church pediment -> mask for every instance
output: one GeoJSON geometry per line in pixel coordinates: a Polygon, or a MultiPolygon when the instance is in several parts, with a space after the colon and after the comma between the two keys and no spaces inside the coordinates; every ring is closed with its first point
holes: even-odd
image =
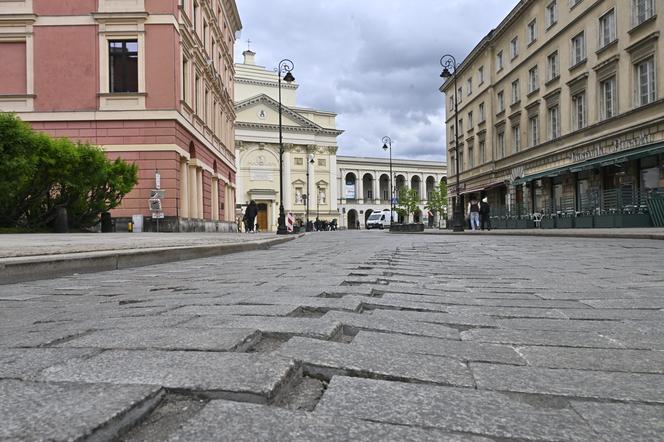
{"type": "MultiPolygon", "coordinates": [[[[267,125],[271,126],[279,124],[279,103],[265,94],[261,94],[238,103],[235,106],[237,124],[267,125]]],[[[325,130],[320,126],[297,112],[287,107],[282,105],[282,125],[290,127],[295,127],[304,129],[325,130]]]]}

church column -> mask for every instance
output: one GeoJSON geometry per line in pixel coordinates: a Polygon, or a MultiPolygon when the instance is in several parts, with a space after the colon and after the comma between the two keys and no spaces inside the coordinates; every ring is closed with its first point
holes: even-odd
{"type": "Polygon", "coordinates": [[[372,203],[376,204],[380,204],[380,176],[378,172],[379,171],[374,171],[373,189],[373,199],[372,203]]]}
{"type": "Polygon", "coordinates": [[[292,192],[291,163],[291,154],[290,150],[285,150],[283,157],[283,173],[284,171],[283,184],[284,188],[280,190],[283,194],[283,200],[285,213],[291,212],[293,207],[292,203],[291,190],[292,192]]]}
{"type": "Polygon", "coordinates": [[[180,196],[179,200],[180,204],[180,218],[189,218],[189,207],[188,172],[188,167],[186,157],[181,157],[180,168],[180,196]]]}
{"type": "Polygon", "coordinates": [[[197,204],[198,212],[198,219],[204,219],[204,209],[203,180],[203,168],[196,168],[197,184],[197,190],[198,200],[197,204]]]}
{"type": "Polygon", "coordinates": [[[361,176],[362,171],[358,170],[356,172],[356,199],[359,204],[363,204],[364,197],[363,190],[364,192],[363,185],[363,176],[361,176]]]}
{"type": "Polygon", "coordinates": [[[195,165],[190,164],[188,167],[189,177],[188,183],[189,185],[189,218],[194,219],[198,217],[198,203],[197,180],[197,174],[195,165]]]}
{"type": "Polygon", "coordinates": [[[328,195],[330,210],[332,213],[336,213],[338,209],[338,192],[339,184],[337,174],[337,160],[336,155],[333,151],[329,158],[329,168],[330,166],[329,175],[329,195],[328,195]]]}
{"type": "Polygon", "coordinates": [[[420,178],[420,201],[422,202],[427,200],[426,187],[426,182],[423,177],[422,175],[420,178]]]}

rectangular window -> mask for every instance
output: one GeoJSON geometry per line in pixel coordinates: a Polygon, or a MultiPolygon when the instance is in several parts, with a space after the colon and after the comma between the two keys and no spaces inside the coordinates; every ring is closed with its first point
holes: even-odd
{"type": "Polygon", "coordinates": [[[560,109],[559,105],[555,105],[548,109],[548,127],[549,139],[552,140],[558,138],[560,135],[560,109]]]}
{"type": "Polygon", "coordinates": [[[520,151],[521,145],[521,140],[520,125],[512,126],[513,153],[516,153],[520,151]]]}
{"type": "Polygon", "coordinates": [[[504,96],[504,92],[503,91],[499,91],[497,95],[497,105],[498,111],[499,113],[505,110],[504,96]]]}
{"type": "Polygon", "coordinates": [[[496,61],[497,71],[499,71],[503,69],[503,62],[504,64],[503,56],[503,52],[502,50],[498,52],[496,56],[496,61]]]}
{"type": "Polygon", "coordinates": [[[646,21],[655,15],[655,0],[632,0],[632,16],[633,26],[636,26],[646,21]]]}
{"type": "Polygon", "coordinates": [[[511,59],[513,59],[517,57],[519,53],[518,38],[519,37],[515,37],[511,40],[510,47],[510,51],[511,59]]]}
{"type": "Polygon", "coordinates": [[[459,119],[458,122],[459,127],[459,131],[462,135],[464,131],[464,128],[463,119],[459,119]]]}
{"type": "Polygon", "coordinates": [[[463,147],[460,147],[461,150],[460,150],[458,154],[459,156],[459,173],[462,173],[464,170],[464,160],[463,147]]]}
{"type": "Polygon", "coordinates": [[[536,115],[529,118],[529,142],[531,147],[535,146],[539,144],[539,117],[540,116],[536,115]]]}
{"type": "Polygon", "coordinates": [[[196,113],[200,115],[200,110],[201,112],[200,105],[200,100],[201,102],[200,95],[200,78],[198,74],[196,74],[195,81],[195,97],[194,95],[195,103],[195,109],[196,113]]]}
{"type": "Polygon", "coordinates": [[[468,147],[468,168],[471,169],[475,167],[474,162],[474,146],[471,144],[469,144],[468,147]]]}
{"type": "Polygon", "coordinates": [[[199,5],[197,1],[194,1],[193,6],[193,14],[192,18],[194,31],[196,32],[198,29],[198,19],[199,9],[199,5]]]}
{"type": "Polygon", "coordinates": [[[485,113],[485,107],[484,102],[483,102],[479,104],[479,121],[480,123],[485,121],[486,118],[485,113]]]}
{"type": "Polygon", "coordinates": [[[646,105],[656,100],[655,75],[655,61],[654,56],[650,56],[650,57],[640,62],[636,66],[636,102],[638,106],[646,105]]]}
{"type": "Polygon", "coordinates": [[[463,97],[462,91],[462,87],[459,87],[457,93],[458,93],[457,98],[458,96],[458,103],[461,103],[462,101],[462,95],[463,97]]]}
{"type": "Polygon", "coordinates": [[[600,83],[600,119],[603,120],[614,117],[616,113],[615,105],[616,95],[616,77],[614,76],[605,80],[600,83]]]}
{"type": "Polygon", "coordinates": [[[472,93],[472,78],[468,78],[467,83],[467,95],[471,95],[472,93]]]}
{"type": "Polygon", "coordinates": [[[479,160],[480,164],[484,164],[486,161],[486,145],[485,141],[480,141],[479,144],[479,160]]]}
{"type": "Polygon", "coordinates": [[[203,120],[207,123],[205,124],[209,123],[208,119],[209,99],[209,92],[207,88],[205,88],[204,95],[204,103],[203,116],[203,120]]]}
{"type": "Polygon", "coordinates": [[[520,100],[520,83],[518,79],[512,82],[512,92],[511,97],[512,99],[511,104],[513,105],[519,102],[520,100]]]}
{"type": "Polygon", "coordinates": [[[586,52],[585,31],[578,34],[572,38],[571,43],[571,66],[574,66],[586,60],[586,52]]]}
{"type": "Polygon", "coordinates": [[[550,2],[546,7],[545,15],[546,27],[549,28],[557,23],[558,14],[557,11],[557,4],[556,0],[550,2]]]}
{"type": "Polygon", "coordinates": [[[587,120],[586,113],[586,93],[587,92],[583,91],[572,96],[572,125],[574,130],[578,130],[584,128],[586,125],[587,120]]]}
{"type": "Polygon", "coordinates": [[[547,81],[550,81],[554,79],[559,77],[560,73],[559,72],[559,58],[558,51],[555,51],[547,57],[547,81]]]}
{"type": "Polygon", "coordinates": [[[499,132],[497,135],[497,159],[499,159],[504,158],[505,154],[505,139],[504,132],[499,132]]]}
{"type": "Polygon", "coordinates": [[[469,128],[469,130],[473,128],[474,124],[473,119],[473,112],[471,111],[469,112],[468,112],[467,116],[469,128]]]}
{"type": "Polygon", "coordinates": [[[478,84],[481,85],[484,83],[484,66],[481,66],[478,70],[478,84]]]}
{"type": "Polygon", "coordinates": [[[539,83],[538,68],[539,67],[535,66],[529,70],[529,80],[528,87],[529,93],[531,93],[539,89],[539,83]]]}
{"type": "Polygon", "coordinates": [[[112,93],[134,93],[138,92],[138,40],[124,40],[122,41],[109,41],[109,77],[110,81],[109,90],[112,93]]]}
{"type": "Polygon", "coordinates": [[[531,44],[537,40],[537,24],[536,19],[534,19],[528,24],[527,31],[527,38],[528,44],[531,44]]]}
{"type": "Polygon", "coordinates": [[[616,22],[615,9],[611,9],[611,10],[602,16],[599,20],[599,48],[602,48],[606,46],[616,40],[616,22]]]}
{"type": "Polygon", "coordinates": [[[189,89],[190,67],[189,60],[183,58],[182,71],[182,99],[185,103],[189,104],[189,89]]]}
{"type": "Polygon", "coordinates": [[[454,111],[455,107],[455,100],[453,95],[451,98],[450,96],[450,111],[454,111]]]}
{"type": "Polygon", "coordinates": [[[569,1],[570,5],[571,8],[575,6],[580,3],[581,3],[582,0],[571,0],[569,1]]]}

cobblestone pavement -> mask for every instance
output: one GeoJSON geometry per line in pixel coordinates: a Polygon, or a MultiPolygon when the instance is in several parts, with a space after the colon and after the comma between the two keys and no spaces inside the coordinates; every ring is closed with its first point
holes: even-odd
{"type": "Polygon", "coordinates": [[[0,286],[0,440],[53,440],[104,439],[194,441],[307,441],[314,440],[427,441],[658,441],[664,440],[664,248],[662,241],[471,236],[391,235],[385,232],[321,232],[266,250],[149,267],[0,286]]]}

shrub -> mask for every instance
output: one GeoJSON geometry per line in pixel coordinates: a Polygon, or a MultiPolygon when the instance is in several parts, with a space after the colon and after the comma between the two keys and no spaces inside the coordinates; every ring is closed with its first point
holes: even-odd
{"type": "Polygon", "coordinates": [[[28,125],[12,115],[0,113],[0,227],[18,227],[37,229],[52,225],[58,207],[66,207],[70,228],[85,228],[97,224],[101,213],[116,207],[138,181],[137,167],[122,160],[109,161],[102,150],[89,144],[75,143],[66,139],[52,139],[46,135],[34,132],[28,125]]]}

